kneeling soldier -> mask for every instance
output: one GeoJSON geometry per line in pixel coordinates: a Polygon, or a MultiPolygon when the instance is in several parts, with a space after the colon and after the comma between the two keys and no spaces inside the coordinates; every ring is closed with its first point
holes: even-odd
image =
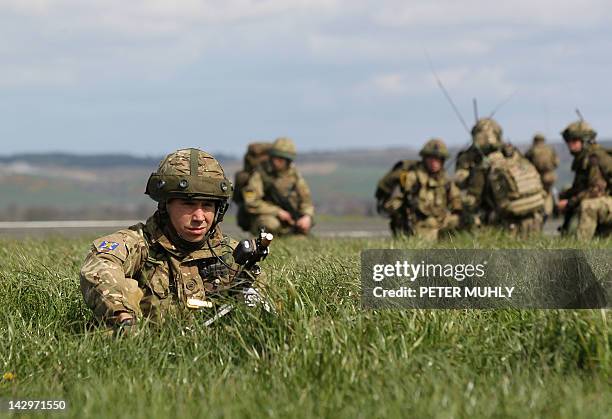
{"type": "Polygon", "coordinates": [[[253,232],[258,231],[262,227],[274,234],[282,235],[287,234],[309,234],[313,225],[314,209],[309,188],[306,182],[293,163],[296,157],[296,146],[290,138],[281,137],[276,140],[268,151],[269,159],[257,168],[244,188],[243,195],[243,200],[246,211],[253,220],[250,224],[253,232]]]}
{"type": "Polygon", "coordinates": [[[596,133],[590,125],[581,119],[567,126],[562,133],[564,139],[570,152],[574,157],[571,169],[575,172],[575,177],[571,188],[562,192],[559,196],[560,200],[558,204],[559,211],[565,213],[565,221],[560,231],[565,234],[576,234],[579,239],[586,240],[593,238],[595,234],[608,235],[612,229],[612,198],[611,194],[612,168],[612,158],[605,149],[595,142],[596,133]]]}
{"type": "Polygon", "coordinates": [[[221,297],[251,294],[261,284],[258,266],[251,262],[240,267],[234,259],[234,249],[243,245],[222,234],[219,226],[228,207],[227,203],[232,194],[232,186],[217,160],[209,154],[197,149],[183,149],[170,154],[162,161],[157,171],[150,176],[145,193],[158,203],[158,209],[147,221],[95,240],[81,270],[81,289],[86,303],[93,311],[96,318],[110,326],[130,326],[143,316],[159,321],[166,313],[184,308],[191,309],[214,308],[221,297]]]}
{"type": "Polygon", "coordinates": [[[436,240],[441,233],[447,233],[459,227],[461,208],[462,210],[460,192],[456,185],[449,179],[443,167],[445,161],[449,155],[447,147],[441,139],[432,139],[426,143],[419,153],[423,160],[401,175],[400,182],[404,203],[400,211],[405,224],[403,231],[407,231],[417,236],[430,240],[436,240]]]}

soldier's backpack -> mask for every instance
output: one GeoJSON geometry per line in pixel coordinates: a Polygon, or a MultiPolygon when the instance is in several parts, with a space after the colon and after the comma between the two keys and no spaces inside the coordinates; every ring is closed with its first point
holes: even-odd
{"type": "Polygon", "coordinates": [[[252,174],[260,164],[267,160],[268,152],[273,143],[263,142],[253,142],[248,145],[247,150],[244,156],[243,164],[243,168],[235,174],[234,189],[232,200],[238,205],[237,221],[239,226],[246,231],[250,230],[251,218],[247,213],[244,207],[243,196],[242,191],[247,184],[252,174]]]}
{"type": "Polygon", "coordinates": [[[558,165],[558,159],[555,152],[551,146],[543,145],[532,148],[527,154],[526,157],[533,163],[537,170],[541,173],[550,171],[555,170],[558,165]]]}
{"type": "Polygon", "coordinates": [[[523,216],[535,213],[544,207],[544,191],[540,176],[534,165],[517,152],[508,158],[500,152],[493,152],[488,157],[489,170],[488,177],[495,203],[501,213],[517,216],[523,216]]]}
{"type": "Polygon", "coordinates": [[[400,178],[402,173],[411,169],[420,161],[418,160],[409,160],[400,160],[395,164],[392,167],[379,181],[375,192],[375,196],[377,203],[377,211],[380,213],[384,213],[385,204],[392,196],[395,189],[399,186],[400,178]]]}

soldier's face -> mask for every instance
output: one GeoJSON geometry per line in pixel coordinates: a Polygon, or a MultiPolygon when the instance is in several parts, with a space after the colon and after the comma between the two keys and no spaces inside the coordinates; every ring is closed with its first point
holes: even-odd
{"type": "Polygon", "coordinates": [[[437,157],[426,157],[425,160],[425,164],[427,169],[429,173],[437,173],[441,170],[442,166],[442,159],[441,159],[437,157]]]}
{"type": "Polygon", "coordinates": [[[578,154],[582,151],[583,143],[581,139],[577,139],[575,138],[567,141],[567,145],[570,152],[570,153],[574,154],[578,154]]]}
{"type": "Polygon", "coordinates": [[[179,198],[171,199],[167,204],[167,209],[171,223],[180,237],[189,242],[198,242],[204,239],[212,224],[214,218],[216,205],[214,201],[210,200],[190,200],[179,198]]]}
{"type": "Polygon", "coordinates": [[[289,164],[289,160],[282,158],[273,156],[269,158],[273,167],[276,171],[283,171],[287,168],[289,164]]]}

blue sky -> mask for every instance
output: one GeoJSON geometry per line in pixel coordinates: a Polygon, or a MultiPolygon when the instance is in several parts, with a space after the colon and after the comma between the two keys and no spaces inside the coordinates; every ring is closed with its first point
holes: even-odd
{"type": "Polygon", "coordinates": [[[499,103],[513,96],[496,114],[507,138],[518,143],[528,141],[536,130],[558,140],[560,129],[577,118],[574,109],[578,106],[602,137],[612,137],[610,102],[612,95],[612,2],[600,0],[515,0],[503,3],[480,0],[449,1],[292,0],[104,0],[0,0],[0,154],[40,151],[125,152],[140,155],[159,155],[184,146],[197,146],[211,152],[241,153],[247,142],[285,136],[294,138],[300,150],[314,150],[407,145],[418,146],[434,135],[460,146],[469,138],[437,86],[425,54],[429,53],[439,76],[470,125],[473,121],[472,98],[477,97],[481,116],[487,114],[499,103]]]}

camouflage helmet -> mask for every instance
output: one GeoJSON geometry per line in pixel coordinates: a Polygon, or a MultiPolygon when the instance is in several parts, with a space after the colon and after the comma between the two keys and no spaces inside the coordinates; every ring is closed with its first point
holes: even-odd
{"type": "Polygon", "coordinates": [[[275,140],[272,146],[268,152],[269,156],[278,157],[290,160],[294,160],[296,157],[296,147],[294,143],[290,138],[286,137],[280,137],[275,140]]]}
{"type": "Polygon", "coordinates": [[[420,156],[424,158],[427,157],[436,157],[444,160],[449,157],[449,153],[447,147],[442,139],[437,138],[433,138],[428,141],[422,148],[419,153],[420,156]]]}
{"type": "Polygon", "coordinates": [[[533,142],[534,144],[545,143],[546,139],[543,133],[536,133],[533,138],[533,142]]]}
{"type": "Polygon", "coordinates": [[[596,137],[597,133],[588,123],[583,120],[579,120],[568,125],[561,133],[561,134],[566,142],[575,139],[580,139],[584,141],[593,141],[596,137]]]}
{"type": "Polygon", "coordinates": [[[166,156],[160,163],[158,170],[150,175],[146,188],[145,194],[149,195],[153,200],[162,203],[173,197],[178,197],[190,199],[206,199],[219,200],[225,203],[232,195],[233,188],[231,183],[226,177],[220,164],[212,155],[195,148],[178,150],[166,156]]]}
{"type": "Polygon", "coordinates": [[[471,130],[471,134],[473,138],[480,133],[485,132],[491,135],[496,138],[498,142],[501,142],[503,131],[501,127],[498,122],[491,118],[480,118],[476,123],[471,130]]]}

